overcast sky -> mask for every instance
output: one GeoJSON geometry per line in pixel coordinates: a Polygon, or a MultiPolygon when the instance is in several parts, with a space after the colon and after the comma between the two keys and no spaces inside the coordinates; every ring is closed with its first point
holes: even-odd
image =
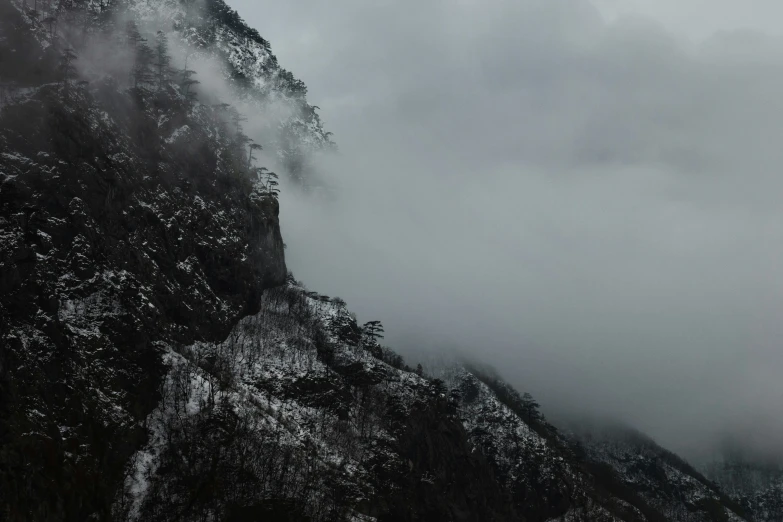
{"type": "Polygon", "coordinates": [[[546,412],[584,412],[616,416],[636,425],[673,449],[695,457],[712,446],[722,432],[753,433],[753,443],[773,448],[783,440],[783,177],[783,46],[779,36],[783,4],[770,0],[540,0],[272,1],[230,0],[243,17],[269,40],[282,65],[303,79],[342,152],[339,158],[319,160],[319,169],[340,187],[336,203],[320,204],[283,194],[283,231],[290,268],[315,291],[344,297],[362,320],[382,319],[389,343],[411,360],[432,350],[459,349],[493,364],[514,384],[538,397],[546,412]]]}

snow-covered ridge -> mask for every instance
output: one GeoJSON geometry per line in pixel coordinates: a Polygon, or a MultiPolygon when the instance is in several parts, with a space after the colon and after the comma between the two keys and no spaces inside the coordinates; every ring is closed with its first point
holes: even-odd
{"type": "Polygon", "coordinates": [[[223,80],[234,89],[234,94],[245,103],[262,110],[267,115],[279,120],[274,126],[277,134],[272,144],[279,159],[284,161],[291,156],[331,147],[330,133],[326,132],[314,108],[306,99],[306,86],[289,72],[279,66],[277,59],[272,53],[269,43],[243,22],[237,13],[220,0],[206,0],[192,5],[182,0],[162,0],[158,2],[143,0],[125,0],[140,22],[150,27],[166,30],[175,30],[193,58],[215,58],[221,66],[223,80]]]}
{"type": "Polygon", "coordinates": [[[683,460],[659,446],[642,434],[626,428],[614,427],[581,434],[579,439],[591,460],[610,465],[624,484],[641,495],[647,502],[670,520],[705,521],[713,520],[715,516],[726,517],[725,520],[736,521],[748,520],[739,505],[730,501],[726,495],[683,460]]]}

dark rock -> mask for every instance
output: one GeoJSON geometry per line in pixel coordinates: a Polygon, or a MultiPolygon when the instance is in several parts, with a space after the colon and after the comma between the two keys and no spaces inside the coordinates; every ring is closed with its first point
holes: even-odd
{"type": "MultiPolygon", "coordinates": [[[[4,108],[0,114],[0,323],[0,393],[3,406],[0,410],[0,512],[9,520],[86,520],[93,515],[106,520],[127,459],[147,437],[139,425],[157,403],[159,383],[165,371],[160,355],[162,346],[222,340],[241,317],[257,311],[262,290],[285,282],[286,274],[276,201],[251,200],[248,181],[205,167],[204,156],[215,158],[219,145],[196,127],[192,142],[200,144],[202,157],[190,158],[188,151],[171,148],[154,133],[133,133],[134,128],[150,128],[151,116],[139,105],[123,125],[101,115],[112,106],[100,106],[101,93],[114,87],[99,85],[97,98],[84,91],[65,98],[57,86],[43,86],[25,102],[4,108]]],[[[123,100],[123,94],[114,88],[114,96],[123,100]]]]}

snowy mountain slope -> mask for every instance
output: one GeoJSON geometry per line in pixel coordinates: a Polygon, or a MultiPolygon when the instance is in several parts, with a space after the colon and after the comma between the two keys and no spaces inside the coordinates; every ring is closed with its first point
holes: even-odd
{"type": "Polygon", "coordinates": [[[338,324],[342,317],[352,324],[343,304],[310,295],[295,283],[265,293],[261,313],[243,320],[223,343],[197,343],[168,354],[171,368],[162,402],[147,422],[154,434],[149,445],[135,456],[118,506],[133,520],[169,520],[173,513],[185,512],[194,518],[230,519],[237,510],[271,511],[280,506],[295,506],[296,516],[313,520],[414,520],[428,510],[437,521],[449,512],[460,513],[464,520],[502,520],[483,494],[500,495],[478,479],[493,479],[482,459],[458,443],[461,433],[442,386],[375,357],[371,338],[359,339],[355,346],[340,335],[338,324]],[[456,438],[434,447],[420,447],[416,441],[423,426],[409,424],[420,417],[441,418],[437,428],[456,438]],[[189,499],[190,479],[212,483],[197,499],[189,499]],[[209,456],[221,454],[220,471],[208,465],[209,456]],[[471,474],[447,473],[442,466],[471,470],[471,474]],[[434,453],[457,453],[460,459],[438,458],[434,453]],[[183,466],[186,455],[202,455],[195,461],[183,466]],[[215,422],[223,433],[214,435],[209,431],[215,422]],[[460,496],[471,489],[475,499],[460,496]]]}
{"type": "Polygon", "coordinates": [[[472,372],[463,367],[451,372],[447,379],[458,392],[460,399],[460,415],[471,442],[487,456],[495,468],[498,476],[503,478],[506,488],[511,491],[518,511],[529,516],[533,513],[543,516],[554,515],[565,510],[576,501],[576,497],[584,494],[578,486],[577,474],[567,460],[570,456],[560,447],[553,445],[554,437],[547,440],[526,423],[520,415],[502,402],[491,388],[472,372]]]}
{"type": "Polygon", "coordinates": [[[108,517],[114,492],[127,459],[147,437],[140,423],[157,403],[158,384],[165,371],[159,354],[172,344],[223,338],[239,318],[257,309],[263,288],[283,282],[286,273],[275,198],[252,199],[252,180],[239,176],[231,129],[216,121],[213,109],[189,101],[178,86],[172,83],[155,93],[123,87],[110,77],[85,85],[72,76],[71,59],[35,14],[5,0],[0,2],[4,57],[23,58],[22,62],[3,63],[3,101],[0,111],[0,340],[1,345],[0,404],[0,513],[8,520],[86,520],[89,516],[108,517]]]}
{"type": "Polygon", "coordinates": [[[415,520],[429,512],[427,520],[557,520],[568,521],[745,520],[726,507],[718,490],[673,456],[664,475],[626,465],[626,461],[645,462],[645,454],[671,455],[656,446],[616,445],[599,450],[590,445],[585,459],[521,397],[518,409],[511,400],[513,389],[480,371],[455,365],[446,373],[445,382],[418,375],[364,333],[352,338],[349,331],[361,332],[343,303],[309,292],[291,280],[286,287],[265,292],[261,313],[243,320],[223,343],[197,343],[171,353],[172,367],[164,399],[149,420],[153,442],[135,456],[120,504],[136,519],[165,519],[185,509],[195,518],[230,519],[235,506],[252,506],[257,513],[294,509],[297,519],[338,520],[362,517],[366,520],[415,520]],[[224,442],[199,435],[216,421],[223,426],[227,415],[244,428],[224,442]],[[211,471],[204,461],[196,471],[184,464],[183,454],[208,454],[220,453],[223,471],[211,471]],[[470,468],[484,479],[458,485],[453,499],[449,490],[464,471],[442,469],[442,465],[461,467],[459,460],[473,458],[470,468]],[[191,473],[194,480],[220,480],[221,487],[210,486],[194,505],[185,494],[196,486],[179,480],[191,473]],[[450,435],[433,446],[431,434],[420,438],[424,417],[450,435]],[[482,491],[466,505],[453,506],[460,493],[482,491]],[[233,447],[253,447],[254,458],[249,461],[233,447]],[[599,464],[607,465],[611,478],[603,477],[599,464]],[[493,506],[484,495],[496,499],[493,506]],[[446,498],[436,496],[446,489],[446,498]]]}
{"type": "Polygon", "coordinates": [[[316,108],[306,101],[307,88],[302,81],[280,66],[267,41],[243,22],[239,15],[221,0],[208,0],[195,4],[179,0],[163,0],[156,2],[141,0],[124,0],[130,13],[134,14],[141,23],[165,30],[174,29],[186,45],[189,58],[193,60],[214,59],[220,66],[220,73],[225,84],[231,88],[232,95],[246,104],[244,111],[253,113],[255,117],[253,122],[256,132],[264,136],[264,145],[271,149],[289,174],[302,183],[308,183],[308,158],[314,151],[334,148],[334,144],[316,112],[316,108]]]}
{"type": "Polygon", "coordinates": [[[522,395],[500,379],[490,370],[471,363],[464,367],[457,367],[447,372],[447,379],[457,391],[461,399],[460,415],[474,445],[487,455],[496,473],[510,493],[519,513],[528,520],[587,521],[629,521],[666,520],[642,498],[623,488],[611,469],[607,473],[595,468],[592,462],[586,459],[580,447],[561,435],[538,410],[538,405],[529,394],[522,395]]]}
{"type": "Polygon", "coordinates": [[[740,495],[729,494],[745,511],[753,514],[753,520],[760,522],[775,522],[783,519],[783,480],[779,479],[771,484],[756,491],[740,495]]]}
{"type": "Polygon", "coordinates": [[[704,471],[705,475],[720,486],[722,490],[746,511],[753,514],[753,519],[758,522],[774,522],[783,519],[783,466],[777,461],[768,462],[763,459],[750,459],[732,455],[728,458],[706,465],[704,471]]]}
{"type": "Polygon", "coordinates": [[[640,433],[628,428],[613,426],[592,429],[585,427],[575,436],[586,454],[587,460],[600,465],[609,466],[624,485],[642,498],[668,520],[697,521],[724,520],[728,521],[751,520],[752,515],[722,492],[718,486],[707,479],[679,457],[659,446],[652,440],[640,433]]]}

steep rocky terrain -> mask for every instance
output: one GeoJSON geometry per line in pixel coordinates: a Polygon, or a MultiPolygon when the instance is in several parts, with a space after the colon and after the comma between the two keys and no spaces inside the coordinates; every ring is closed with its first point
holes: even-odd
{"type": "Polygon", "coordinates": [[[332,145],[300,81],[279,66],[268,43],[220,0],[79,2],[0,0],[0,467],[0,519],[12,521],[86,520],[537,521],[711,521],[770,520],[771,499],[736,503],[679,458],[632,432],[562,434],[546,420],[531,396],[521,394],[479,365],[451,365],[436,376],[408,367],[398,355],[380,344],[382,328],[377,321],[359,325],[342,300],[313,293],[286,271],[274,176],[263,162],[274,162],[296,181],[307,183],[309,153],[332,145]],[[200,61],[219,73],[199,87],[197,72],[188,67],[200,61]]]}
{"type": "Polygon", "coordinates": [[[627,427],[611,426],[590,427],[582,425],[580,430],[571,436],[578,444],[595,475],[611,474],[621,487],[646,503],[651,509],[649,519],[682,521],[737,520],[751,519],[752,512],[733,500],[720,489],[718,485],[708,479],[681,458],[661,447],[645,435],[627,427]]]}
{"type": "Polygon", "coordinates": [[[132,520],[170,520],[178,513],[217,519],[344,520],[371,516],[383,520],[441,520],[455,517],[465,520],[513,520],[513,512],[484,457],[473,451],[442,382],[428,380],[399,366],[399,359],[363,335],[340,301],[309,293],[296,282],[265,293],[261,312],[242,321],[223,343],[198,343],[166,355],[173,369],[166,383],[163,400],[147,422],[155,437],[135,457],[119,505],[132,520]]]}
{"type": "Polygon", "coordinates": [[[704,473],[723,489],[723,491],[746,511],[754,514],[754,520],[761,522],[771,522],[783,520],[783,466],[778,459],[759,457],[751,458],[731,451],[728,456],[724,455],[720,460],[704,466],[704,473]]]}
{"type": "Polygon", "coordinates": [[[250,178],[240,176],[228,129],[213,123],[213,110],[189,103],[174,84],[154,95],[139,89],[124,89],[110,77],[85,86],[63,76],[63,55],[24,11],[4,1],[2,5],[4,98],[0,121],[0,336],[3,346],[0,475],[0,494],[5,511],[18,519],[86,519],[90,513],[107,514],[125,462],[146,436],[142,421],[157,402],[159,383],[165,371],[161,355],[168,346],[223,338],[240,317],[257,311],[263,289],[282,283],[286,273],[275,198],[255,195],[250,178]]]}

